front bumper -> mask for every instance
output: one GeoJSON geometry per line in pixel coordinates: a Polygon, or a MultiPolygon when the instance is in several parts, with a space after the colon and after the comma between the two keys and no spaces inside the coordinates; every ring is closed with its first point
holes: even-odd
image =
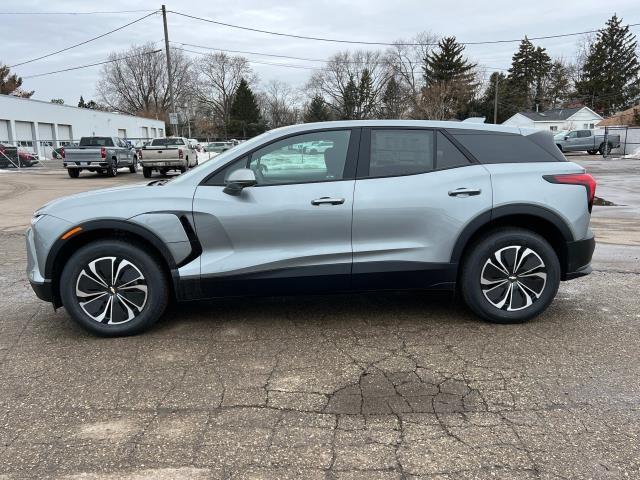
{"type": "Polygon", "coordinates": [[[26,233],[27,266],[27,273],[28,279],[33,290],[40,299],[45,301],[52,302],[53,300],[53,294],[51,281],[44,278],[41,275],[35,246],[33,229],[29,228],[26,233]]]}
{"type": "Polygon", "coordinates": [[[565,248],[565,269],[561,280],[568,280],[581,277],[589,274],[592,270],[590,264],[595,247],[595,239],[593,235],[590,237],[579,241],[567,242],[565,248]]]}

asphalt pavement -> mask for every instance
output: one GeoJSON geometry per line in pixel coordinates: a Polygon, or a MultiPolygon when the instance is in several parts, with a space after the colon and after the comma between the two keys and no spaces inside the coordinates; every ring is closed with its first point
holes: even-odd
{"type": "Polygon", "coordinates": [[[36,298],[26,280],[23,232],[34,209],[51,198],[78,191],[144,180],[141,175],[122,173],[115,178],[88,176],[73,181],[54,165],[30,172],[0,172],[0,480],[31,478],[108,479],[470,479],[640,479],[640,240],[639,161],[573,157],[599,180],[597,195],[616,206],[594,206],[593,223],[598,239],[591,276],[562,283],[556,300],[545,314],[525,325],[493,325],[479,321],[456,299],[413,292],[323,296],[233,299],[173,306],[157,326],[141,336],[98,340],[74,325],[62,308],[56,311],[36,298]]]}

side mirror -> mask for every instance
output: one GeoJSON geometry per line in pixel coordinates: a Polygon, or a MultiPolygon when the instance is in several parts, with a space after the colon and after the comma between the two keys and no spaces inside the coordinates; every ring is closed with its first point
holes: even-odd
{"type": "Polygon", "coordinates": [[[236,196],[240,194],[244,188],[252,186],[257,183],[256,177],[254,171],[246,168],[244,168],[233,171],[225,182],[226,185],[223,192],[227,194],[236,196]]]}

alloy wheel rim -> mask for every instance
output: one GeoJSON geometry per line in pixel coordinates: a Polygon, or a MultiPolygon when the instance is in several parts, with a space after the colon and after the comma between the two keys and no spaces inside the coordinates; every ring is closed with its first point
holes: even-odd
{"type": "Polygon", "coordinates": [[[88,263],[78,276],[76,283],[76,298],[82,310],[93,320],[99,323],[112,325],[130,322],[140,314],[146,305],[148,294],[148,288],[146,280],[140,269],[128,260],[120,257],[110,256],[96,259],[88,263]]]}
{"type": "Polygon", "coordinates": [[[480,277],[481,290],[485,298],[496,308],[508,312],[524,310],[534,304],[540,297],[545,289],[547,277],[546,265],[540,256],[531,248],[519,245],[512,245],[500,249],[493,253],[486,261],[482,269],[480,277]]]}

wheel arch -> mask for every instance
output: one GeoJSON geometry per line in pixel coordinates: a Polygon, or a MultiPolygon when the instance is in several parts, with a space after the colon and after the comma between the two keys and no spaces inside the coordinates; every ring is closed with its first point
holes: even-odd
{"type": "Polygon", "coordinates": [[[467,224],[457,240],[452,251],[451,262],[457,264],[461,262],[468,247],[492,230],[503,227],[518,227],[532,231],[540,235],[548,241],[558,256],[563,277],[567,270],[567,243],[574,241],[574,236],[566,223],[558,214],[544,207],[524,204],[515,204],[496,208],[491,211],[484,212],[467,224]]]}
{"type": "Polygon", "coordinates": [[[45,263],[45,278],[51,279],[54,308],[62,306],[59,281],[65,264],[78,249],[96,240],[115,239],[127,240],[141,246],[145,252],[150,254],[158,260],[166,275],[170,279],[171,293],[174,297],[177,290],[178,278],[177,266],[173,257],[168,249],[159,237],[151,231],[137,224],[124,220],[99,220],[87,222],[79,225],[82,229],[79,233],[65,240],[59,239],[55,242],[50,250],[45,263]]]}

